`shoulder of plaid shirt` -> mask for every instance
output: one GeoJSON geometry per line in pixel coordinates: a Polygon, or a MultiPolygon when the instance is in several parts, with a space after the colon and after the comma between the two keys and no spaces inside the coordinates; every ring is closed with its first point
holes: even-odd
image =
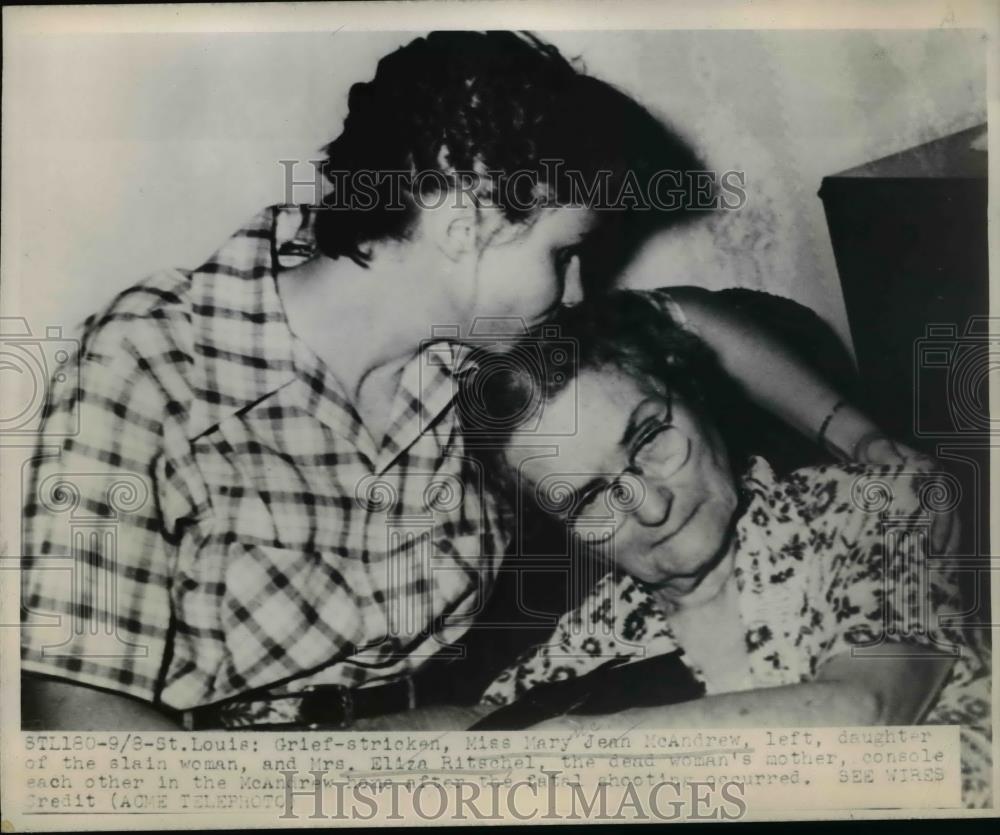
{"type": "MultiPolygon", "coordinates": [[[[128,695],[169,708],[184,709],[263,687],[297,688],[321,682],[358,686],[406,676],[461,635],[496,571],[507,537],[487,496],[472,485],[449,405],[459,353],[433,345],[406,368],[388,434],[378,446],[363,428],[352,407],[312,353],[290,334],[273,281],[275,273],[316,255],[308,207],[272,207],[261,212],[197,270],[162,272],[121,293],[106,310],[85,321],[78,353],[51,386],[25,508],[23,603],[28,613],[22,636],[22,669],[128,695]],[[409,553],[415,533],[432,533],[434,567],[409,553]],[[415,530],[387,522],[391,507],[418,518],[415,530]],[[445,504],[428,509],[426,495],[451,496],[445,504]]],[[[649,292],[675,320],[720,348],[741,326],[694,287],[649,292]]],[[[788,422],[808,431],[826,415],[824,398],[769,396],[738,341],[729,372],[750,382],[773,407],[786,399],[800,405],[788,422]]]]}
{"type": "Polygon", "coordinates": [[[404,371],[386,437],[377,444],[322,364],[288,329],[273,277],[315,255],[309,207],[271,207],[258,214],[196,271],[164,271],[128,289],[83,324],[77,353],[52,381],[24,508],[22,670],[118,693],[177,711],[263,688],[294,689],[325,682],[354,687],[402,678],[461,637],[491,584],[510,537],[466,458],[451,406],[459,352],[441,342],[424,347],[404,371]]]}

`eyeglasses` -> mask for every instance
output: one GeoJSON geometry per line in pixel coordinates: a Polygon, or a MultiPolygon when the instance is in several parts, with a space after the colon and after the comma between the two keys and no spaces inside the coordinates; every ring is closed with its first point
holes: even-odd
{"type": "Polygon", "coordinates": [[[623,526],[627,517],[639,509],[645,499],[647,479],[662,483],[672,477],[686,464],[690,454],[690,437],[673,425],[671,405],[669,401],[664,404],[663,414],[643,422],[639,431],[629,446],[629,463],[622,471],[589,485],[581,492],[558,476],[543,480],[538,486],[540,502],[543,508],[560,518],[570,527],[580,528],[595,524],[607,525],[611,522],[616,530],[623,526]]]}

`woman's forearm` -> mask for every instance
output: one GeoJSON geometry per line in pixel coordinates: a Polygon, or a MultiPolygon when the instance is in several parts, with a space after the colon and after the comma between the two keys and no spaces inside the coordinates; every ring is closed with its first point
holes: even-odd
{"type": "Polygon", "coordinates": [[[177,730],[181,727],[176,719],[152,706],[131,698],[69,682],[24,675],[22,682],[22,727],[26,730],[63,730],[86,731],[125,730],[177,730]]]}
{"type": "Polygon", "coordinates": [[[827,383],[804,362],[754,320],[733,308],[717,295],[699,288],[671,288],[670,294],[694,329],[716,355],[721,366],[743,390],[747,397],[808,437],[817,439],[822,429],[828,446],[835,448],[842,457],[851,457],[859,441],[878,432],[874,423],[860,411],[842,403],[841,394],[827,383]]]}
{"type": "Polygon", "coordinates": [[[636,708],[609,715],[561,717],[538,726],[551,730],[576,730],[582,725],[599,729],[731,727],[758,727],[904,725],[919,722],[943,685],[954,662],[951,656],[918,644],[896,643],[891,654],[875,658],[857,658],[848,653],[838,654],[825,662],[812,682],[714,695],[684,703],[647,708],[636,708]]]}
{"type": "Polygon", "coordinates": [[[858,726],[887,723],[884,708],[875,692],[863,686],[833,682],[812,682],[800,684],[709,696],[693,701],[664,706],[632,709],[613,714],[594,716],[564,716],[535,726],[548,730],[620,730],[667,728],[783,727],[831,725],[858,726]]]}

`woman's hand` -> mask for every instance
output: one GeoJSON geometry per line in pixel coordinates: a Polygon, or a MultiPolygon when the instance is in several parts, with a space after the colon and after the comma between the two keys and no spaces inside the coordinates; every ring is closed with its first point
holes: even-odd
{"type": "Polygon", "coordinates": [[[865,415],[854,407],[841,401],[833,406],[824,424],[821,440],[830,452],[843,460],[850,461],[870,466],[904,466],[907,470],[920,471],[932,471],[939,468],[935,460],[930,456],[916,450],[888,436],[865,415]]]}
{"type": "Polygon", "coordinates": [[[880,431],[876,430],[861,438],[857,443],[853,451],[852,458],[859,463],[875,466],[901,466],[913,471],[934,471],[939,466],[934,458],[889,437],[880,431]]]}
{"type": "MultiPolygon", "coordinates": [[[[843,423],[840,427],[842,442],[828,444],[833,452],[848,460],[870,467],[891,467],[899,470],[901,475],[927,482],[933,481],[936,474],[945,475],[940,486],[944,496],[950,494],[951,490],[944,479],[950,478],[940,463],[933,457],[892,439],[880,430],[871,427],[857,438],[848,430],[844,431],[843,423]],[[849,455],[842,448],[850,449],[849,455]]],[[[957,511],[940,509],[931,513],[931,552],[938,556],[953,553],[958,546],[959,536],[959,523],[957,511]]],[[[922,493],[927,490],[925,484],[918,489],[922,493]]],[[[850,426],[854,423],[849,420],[846,425],[850,426]]]]}

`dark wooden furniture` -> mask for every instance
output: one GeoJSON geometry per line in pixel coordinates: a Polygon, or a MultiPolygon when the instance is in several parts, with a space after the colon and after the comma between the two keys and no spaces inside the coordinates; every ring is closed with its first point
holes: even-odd
{"type": "MultiPolygon", "coordinates": [[[[987,157],[984,124],[825,178],[819,193],[824,205],[857,357],[863,399],[870,412],[893,434],[941,458],[960,483],[962,494],[960,508],[965,530],[963,555],[983,565],[990,554],[988,541],[989,445],[991,432],[997,429],[988,412],[988,380],[1000,367],[1000,327],[988,319],[987,157]]],[[[973,585],[982,599],[988,591],[988,577],[984,571],[973,585]]]]}

